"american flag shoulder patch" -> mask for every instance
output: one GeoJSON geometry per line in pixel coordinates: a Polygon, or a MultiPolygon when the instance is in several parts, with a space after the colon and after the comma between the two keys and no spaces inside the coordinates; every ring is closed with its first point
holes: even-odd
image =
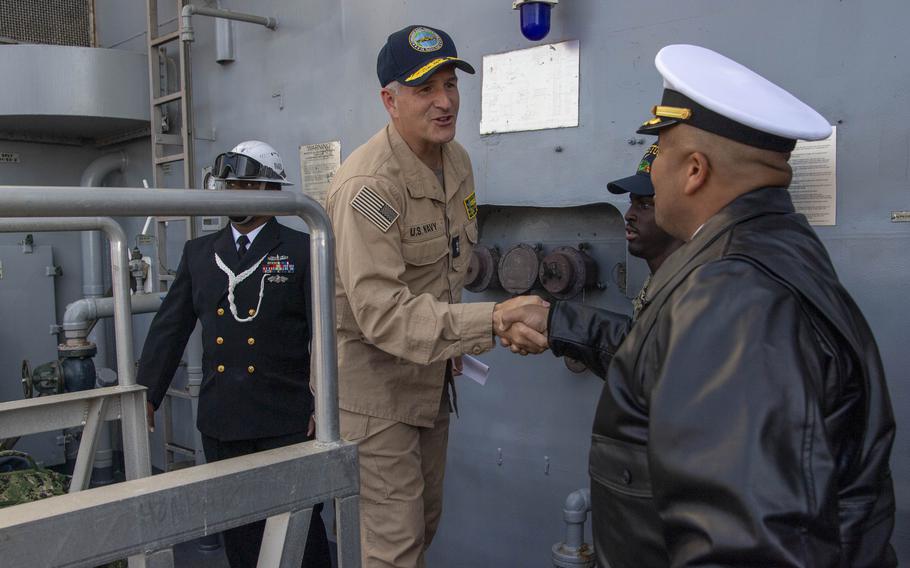
{"type": "Polygon", "coordinates": [[[386,232],[393,225],[400,215],[388,202],[375,192],[366,186],[362,186],[350,203],[352,207],[360,213],[368,220],[378,227],[381,231],[386,232]]]}

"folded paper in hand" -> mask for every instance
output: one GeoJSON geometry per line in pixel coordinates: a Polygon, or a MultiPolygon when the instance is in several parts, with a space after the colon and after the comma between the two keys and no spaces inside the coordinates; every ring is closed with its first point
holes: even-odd
{"type": "Polygon", "coordinates": [[[462,360],[463,364],[462,375],[475,381],[481,385],[485,385],[489,374],[489,366],[488,366],[476,358],[469,355],[463,355],[462,360]]]}

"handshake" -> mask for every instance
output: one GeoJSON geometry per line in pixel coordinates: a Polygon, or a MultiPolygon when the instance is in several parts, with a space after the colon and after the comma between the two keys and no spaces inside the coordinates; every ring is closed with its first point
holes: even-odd
{"type": "Polygon", "coordinates": [[[524,355],[541,353],[548,349],[547,328],[550,304],[538,296],[529,295],[515,297],[495,305],[493,315],[493,331],[500,339],[502,346],[507,347],[514,353],[524,355]]]}

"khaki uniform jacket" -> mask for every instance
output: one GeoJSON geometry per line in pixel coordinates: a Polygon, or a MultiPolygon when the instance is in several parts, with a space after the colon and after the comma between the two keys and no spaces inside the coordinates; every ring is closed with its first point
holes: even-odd
{"type": "Polygon", "coordinates": [[[447,360],[463,353],[479,354],[493,347],[492,314],[494,303],[460,303],[465,273],[478,235],[473,178],[470,161],[464,149],[454,141],[443,146],[444,190],[432,170],[419,160],[390,123],[348,157],[335,176],[326,204],[336,237],[336,300],[339,370],[339,400],[341,409],[422,427],[431,427],[439,410],[447,360]]]}

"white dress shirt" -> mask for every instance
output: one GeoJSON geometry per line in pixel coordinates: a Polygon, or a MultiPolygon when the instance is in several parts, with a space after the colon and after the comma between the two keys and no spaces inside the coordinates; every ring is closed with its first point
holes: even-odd
{"type": "MultiPolygon", "coordinates": [[[[246,234],[246,235],[249,240],[248,249],[252,247],[252,244],[256,237],[261,231],[264,228],[265,224],[263,224],[246,234]]],[[[244,233],[240,233],[232,223],[231,226],[235,247],[239,252],[239,246],[237,242],[238,238],[244,233]]]]}

